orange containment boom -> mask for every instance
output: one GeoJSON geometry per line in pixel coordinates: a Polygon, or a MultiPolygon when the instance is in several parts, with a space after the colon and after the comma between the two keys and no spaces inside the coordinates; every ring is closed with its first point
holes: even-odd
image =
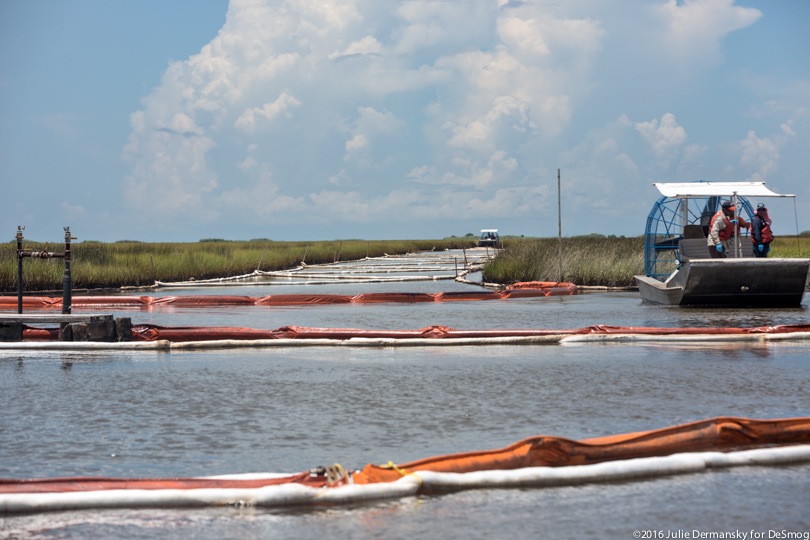
{"type": "Polygon", "coordinates": [[[711,468],[745,465],[773,466],[810,462],[810,417],[764,420],[728,417],[719,417],[661,429],[578,440],[547,436],[532,437],[500,449],[437,456],[397,465],[367,465],[360,470],[348,471],[336,465],[293,474],[262,474],[210,477],[154,479],[85,477],[29,479],[0,479],[0,514],[98,508],[185,507],[244,505],[272,507],[350,503],[475,488],[542,487],[616,481],[701,472],[711,468]]]}
{"type": "Polygon", "coordinates": [[[140,349],[159,348],[199,348],[264,347],[344,345],[348,346],[465,345],[573,344],[600,342],[635,343],[680,343],[802,341],[810,340],[810,325],[783,325],[746,328],[735,327],[717,328],[694,327],[682,328],[596,325],[575,329],[502,329],[464,330],[435,325],[413,330],[382,330],[347,328],[326,328],[286,326],[275,329],[261,329],[242,327],[168,327],[149,324],[132,325],[131,340],[111,343],[72,341],[49,343],[59,339],[59,328],[39,328],[23,324],[22,341],[0,343],[0,349],[43,348],[73,349],[124,348],[141,344],[140,349]]]}
{"type": "Polygon", "coordinates": [[[502,449],[480,452],[461,453],[429,458],[394,466],[367,465],[353,477],[356,483],[392,482],[403,475],[425,470],[436,472],[466,473],[487,470],[513,469],[531,467],[555,467],[594,464],[610,461],[659,456],[682,452],[695,452],[711,450],[726,451],[764,445],[810,443],[810,418],[762,421],[738,418],[715,418],[658,430],[602,437],[576,441],[558,437],[541,436],[525,439],[502,449]]]}
{"type": "MultiPolygon", "coordinates": [[[[576,294],[578,288],[572,283],[540,282],[532,282],[535,286],[528,286],[517,284],[500,291],[480,290],[476,291],[426,293],[395,292],[385,293],[365,293],[353,295],[325,294],[284,294],[259,297],[228,295],[158,296],[72,296],[72,305],[73,309],[108,307],[117,308],[152,309],[166,306],[181,307],[208,307],[240,305],[245,306],[275,306],[359,303],[382,303],[445,302],[449,301],[492,300],[554,296],[576,294]]],[[[24,309],[62,309],[62,298],[34,296],[25,296],[22,303],[24,309]]],[[[18,298],[9,296],[0,296],[0,310],[16,310],[18,298]]]]}
{"type": "Polygon", "coordinates": [[[265,330],[235,327],[163,327],[149,324],[133,325],[133,340],[151,341],[156,340],[166,340],[174,342],[193,341],[275,339],[314,340],[350,340],[355,338],[401,340],[451,340],[455,339],[476,340],[503,338],[544,338],[556,342],[577,336],[580,340],[609,340],[621,337],[628,339],[640,339],[657,337],[693,339],[708,336],[717,338],[743,336],[785,335],[798,334],[810,340],[810,325],[791,325],[748,328],[685,328],[629,327],[597,325],[576,329],[545,330],[539,329],[511,329],[461,330],[439,325],[430,326],[415,330],[377,330],[346,328],[322,328],[287,326],[272,330],[265,330]]]}

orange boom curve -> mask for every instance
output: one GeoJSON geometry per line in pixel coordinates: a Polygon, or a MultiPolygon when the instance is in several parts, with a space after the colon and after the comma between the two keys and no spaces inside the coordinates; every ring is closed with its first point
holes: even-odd
{"type": "Polygon", "coordinates": [[[429,458],[393,466],[366,465],[354,478],[355,483],[369,483],[393,481],[406,474],[422,470],[459,473],[532,467],[554,467],[593,464],[609,461],[711,450],[724,451],[768,445],[810,443],[810,418],[800,418],[776,420],[757,420],[728,417],[720,417],[657,430],[579,440],[545,436],[532,437],[498,450],[454,454],[429,458]]]}
{"type": "MultiPolygon", "coordinates": [[[[568,283],[544,282],[530,282],[529,285],[519,283],[500,291],[477,291],[426,293],[395,292],[387,293],[365,293],[354,295],[322,294],[286,294],[258,297],[225,295],[159,296],[72,296],[72,308],[94,308],[103,307],[151,309],[164,306],[205,307],[240,305],[272,306],[277,305],[311,305],[357,303],[378,303],[383,302],[398,303],[460,301],[477,300],[494,300],[576,294],[577,289],[575,285],[568,283]]],[[[62,299],[54,297],[28,296],[23,298],[22,304],[25,309],[62,309],[62,299]]],[[[16,310],[18,299],[12,296],[0,296],[0,310],[16,310]]]]}
{"type": "MultiPolygon", "coordinates": [[[[142,495],[144,491],[174,490],[164,496],[139,502],[138,506],[161,505],[177,506],[211,504],[210,491],[199,502],[190,503],[194,490],[253,490],[293,484],[313,488],[336,488],[353,485],[359,488],[371,484],[384,485],[421,473],[465,473],[540,468],[576,467],[639,458],[652,458],[699,452],[731,453],[752,449],[777,450],[792,447],[806,451],[793,461],[810,461],[810,444],[810,417],[764,420],[730,417],[718,417],[655,430],[577,440],[548,436],[531,437],[500,449],[443,455],[396,465],[367,465],[360,470],[346,471],[338,465],[317,468],[300,473],[249,478],[202,477],[192,478],[132,478],[80,477],[30,479],[0,479],[0,513],[81,507],[91,504],[101,507],[134,505],[132,496],[121,494],[131,490],[142,495]],[[89,504],[85,498],[77,502],[49,499],[42,503],[29,499],[36,494],[61,494],[112,491],[110,498],[120,497],[115,504],[98,497],[89,504]],[[188,498],[171,499],[178,490],[189,493],[188,498]]],[[[432,491],[431,487],[420,481],[416,492],[426,493],[432,491]]],[[[674,474],[665,469],[661,474],[674,474]]],[[[457,484],[456,489],[463,489],[463,484],[457,484]]],[[[354,494],[349,500],[358,500],[354,494]]]]}

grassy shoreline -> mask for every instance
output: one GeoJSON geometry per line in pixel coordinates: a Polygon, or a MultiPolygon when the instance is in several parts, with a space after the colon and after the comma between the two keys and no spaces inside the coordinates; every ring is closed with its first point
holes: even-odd
{"type": "MultiPolygon", "coordinates": [[[[344,240],[309,242],[283,242],[267,240],[234,241],[216,240],[185,243],[152,243],[127,241],[114,243],[88,242],[75,243],[71,247],[71,273],[74,289],[119,289],[123,287],[149,287],[156,281],[184,281],[190,279],[212,279],[252,273],[256,269],[267,271],[291,269],[301,263],[316,264],[422,251],[467,248],[477,245],[474,237],[452,237],[439,240],[399,240],[382,241],[344,240]]],[[[23,290],[29,292],[61,290],[64,271],[63,259],[36,259],[26,258],[23,262],[23,290]]],[[[16,241],[0,245],[0,292],[8,293],[17,291],[16,241]]],[[[64,244],[58,245],[26,241],[22,247],[27,250],[49,250],[60,254],[64,249],[64,244]]]]}
{"type": "Polygon", "coordinates": [[[626,287],[636,285],[633,276],[644,271],[643,237],[607,237],[598,235],[562,238],[562,275],[560,271],[560,242],[557,238],[515,239],[505,241],[503,251],[483,269],[484,281],[495,283],[513,283],[519,281],[566,281],[581,286],[626,287]]]}
{"type": "MultiPolygon", "coordinates": [[[[477,244],[476,237],[468,236],[435,240],[389,240],[385,241],[343,240],[311,242],[285,242],[260,239],[247,241],[208,240],[186,243],[152,243],[125,241],[112,243],[82,242],[72,245],[72,269],[73,287],[78,290],[117,289],[128,287],[151,287],[155,281],[183,281],[191,279],[212,279],[252,273],[256,269],[268,271],[290,269],[303,262],[315,264],[432,250],[471,248],[477,244]]],[[[494,260],[486,265],[482,273],[484,282],[507,285],[518,281],[568,281],[580,286],[619,287],[635,287],[634,275],[644,272],[644,238],[595,235],[562,238],[562,275],[560,271],[560,245],[557,238],[535,238],[507,237],[503,239],[503,249],[494,260]]],[[[61,290],[64,268],[62,259],[26,259],[23,263],[23,289],[28,293],[61,290]]],[[[0,294],[16,293],[16,242],[0,244],[0,294]]],[[[771,257],[810,257],[810,236],[779,237],[772,247],[771,257]]],[[[65,246],[25,241],[23,249],[62,251],[65,246]]]]}
{"type": "MultiPolygon", "coordinates": [[[[635,287],[634,275],[644,274],[644,236],[633,237],[593,235],[562,238],[562,276],[560,272],[560,241],[556,238],[509,239],[504,242],[505,249],[483,269],[484,281],[496,283],[512,283],[518,281],[561,281],[572,282],[579,286],[618,287],[635,287]]],[[[810,236],[785,236],[777,239],[772,245],[770,257],[799,258],[810,258],[810,236]]],[[[743,242],[750,242],[750,238],[742,238],[743,242]]]]}

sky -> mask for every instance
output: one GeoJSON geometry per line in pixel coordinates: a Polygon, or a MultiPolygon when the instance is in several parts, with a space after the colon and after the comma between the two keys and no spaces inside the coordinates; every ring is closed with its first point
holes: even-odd
{"type": "Polygon", "coordinates": [[[785,0],[27,0],[0,0],[0,181],[3,185],[0,230],[12,241],[20,224],[30,240],[61,241],[67,225],[78,241],[195,241],[213,238],[248,240],[424,239],[475,234],[482,228],[498,228],[502,235],[557,236],[559,169],[562,234],[641,235],[658,194],[653,182],[720,181],[764,181],[772,190],[798,197],[768,201],[776,237],[810,229],[810,2],[785,0]]]}

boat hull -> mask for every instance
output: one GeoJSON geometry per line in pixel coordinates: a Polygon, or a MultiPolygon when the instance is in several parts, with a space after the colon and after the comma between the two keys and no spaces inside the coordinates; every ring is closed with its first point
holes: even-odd
{"type": "Polygon", "coordinates": [[[810,259],[762,258],[743,258],[739,259],[692,259],[685,262],[664,283],[646,276],[635,276],[642,299],[647,302],[666,305],[696,306],[783,307],[796,307],[800,305],[806,289],[810,259]]]}

